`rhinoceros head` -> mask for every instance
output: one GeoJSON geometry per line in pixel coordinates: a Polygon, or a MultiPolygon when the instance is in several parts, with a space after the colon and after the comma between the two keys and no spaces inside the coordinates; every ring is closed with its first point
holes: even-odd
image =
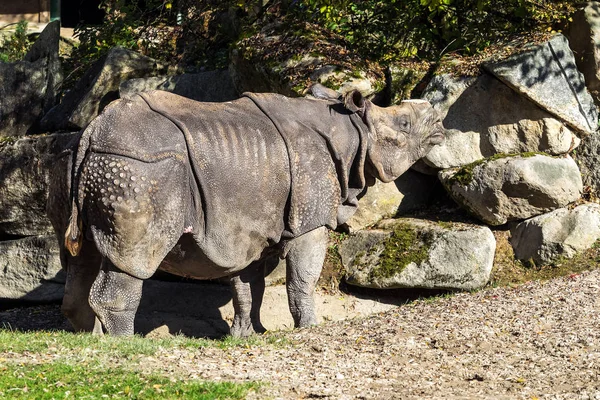
{"type": "Polygon", "coordinates": [[[418,160],[426,155],[434,145],[442,143],[445,137],[444,129],[439,115],[427,100],[410,100],[404,101],[399,105],[382,108],[375,105],[365,98],[357,91],[352,91],[345,96],[344,101],[346,108],[351,111],[358,113],[369,128],[369,140],[367,154],[367,167],[369,173],[385,183],[396,179],[418,160]]]}

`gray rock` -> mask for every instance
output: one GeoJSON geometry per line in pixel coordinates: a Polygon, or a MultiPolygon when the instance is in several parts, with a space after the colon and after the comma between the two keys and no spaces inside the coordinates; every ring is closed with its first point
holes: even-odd
{"type": "Polygon", "coordinates": [[[514,156],[492,159],[464,167],[440,171],[438,176],[448,191],[458,204],[486,223],[492,225],[501,225],[509,221],[522,220],[560,208],[580,198],[583,188],[580,172],[572,157],[553,157],[541,155],[535,155],[530,157],[514,156]]]}
{"type": "Polygon", "coordinates": [[[39,123],[43,115],[56,104],[58,88],[62,82],[62,69],[58,55],[59,35],[60,22],[56,21],[47,25],[22,61],[11,63],[0,63],[0,137],[20,136],[39,132],[39,123]]]}
{"type": "Polygon", "coordinates": [[[438,170],[466,165],[485,158],[495,153],[489,150],[482,152],[482,147],[487,147],[482,145],[482,138],[480,132],[470,131],[465,132],[455,129],[447,129],[445,142],[433,148],[423,159],[424,163],[429,166],[438,170]]]}
{"type": "Polygon", "coordinates": [[[589,249],[600,237],[600,205],[592,203],[578,206],[573,209],[562,208],[527,220],[515,226],[511,231],[511,243],[515,253],[515,257],[524,261],[532,260],[537,264],[548,264],[562,257],[571,258],[580,252],[589,249]]]}
{"type": "Polygon", "coordinates": [[[484,63],[484,68],[518,92],[526,96],[541,107],[564,121],[581,134],[588,134],[596,131],[598,124],[598,111],[589,92],[586,87],[583,75],[578,71],[573,53],[565,36],[557,34],[548,41],[541,44],[528,46],[527,49],[504,60],[484,63]]]}
{"type": "Polygon", "coordinates": [[[576,63],[578,68],[583,74],[588,89],[597,104],[600,104],[600,2],[592,1],[587,4],[584,8],[576,12],[566,34],[569,40],[570,46],[575,56],[576,63]]]}
{"type": "Polygon", "coordinates": [[[578,149],[573,154],[573,155],[581,171],[583,182],[585,186],[590,188],[597,196],[600,194],[600,135],[596,134],[592,134],[582,139],[582,142],[578,149]]]}
{"type": "Polygon", "coordinates": [[[0,240],[7,237],[40,235],[53,233],[52,227],[46,215],[46,205],[49,167],[53,164],[54,156],[64,149],[76,134],[73,133],[64,134],[44,135],[23,138],[12,143],[8,141],[0,142],[0,240]]]}
{"type": "Polygon", "coordinates": [[[479,119],[479,115],[473,115],[479,113],[478,104],[470,102],[470,96],[464,103],[464,107],[460,108],[461,115],[454,116],[455,111],[451,109],[457,101],[459,101],[467,89],[474,91],[486,91],[485,87],[480,88],[474,84],[479,80],[473,77],[457,77],[447,74],[435,75],[431,80],[423,93],[423,98],[427,99],[438,112],[443,120],[449,117],[447,121],[450,125],[449,129],[458,128],[457,124],[460,123],[460,117],[468,118],[467,125],[476,125],[479,119]],[[470,110],[469,107],[475,107],[470,110]]]}
{"type": "Polygon", "coordinates": [[[378,224],[377,229],[359,232],[345,241],[340,248],[343,263],[346,269],[346,281],[353,285],[374,288],[413,288],[470,290],[482,287],[489,281],[496,245],[494,236],[489,228],[459,223],[438,223],[422,220],[404,218],[395,220],[385,220],[378,224]]]}
{"type": "Polygon", "coordinates": [[[374,185],[368,188],[367,193],[359,201],[359,206],[355,214],[346,222],[346,226],[350,232],[355,232],[375,224],[382,219],[409,212],[429,205],[437,195],[443,190],[436,177],[425,175],[415,171],[409,170],[394,182],[384,183],[376,181],[374,185]]]}
{"type": "Polygon", "coordinates": [[[579,144],[579,139],[560,121],[489,74],[484,74],[476,78],[456,78],[449,75],[442,75],[434,77],[423,94],[443,116],[443,123],[448,130],[446,140],[442,145],[434,147],[430,153],[424,158],[424,162],[434,168],[442,169],[460,166],[500,153],[544,152],[555,155],[567,153],[579,144]]]}
{"type": "Polygon", "coordinates": [[[93,65],[76,84],[75,88],[66,93],[61,103],[50,110],[43,118],[41,122],[42,128],[47,131],[68,130],[76,130],[84,127],[103,110],[106,105],[118,98],[118,91],[120,83],[128,79],[152,76],[161,73],[164,69],[153,59],[123,48],[116,47],[110,50],[108,54],[93,65]]]}
{"type": "Polygon", "coordinates": [[[496,153],[510,154],[532,152],[544,152],[548,154],[555,155],[567,154],[579,146],[581,141],[566,125],[554,118],[546,116],[539,119],[532,119],[524,118],[514,124],[501,124],[491,127],[488,131],[488,139],[496,153]]]}
{"type": "Polygon", "coordinates": [[[227,70],[220,70],[191,74],[183,74],[175,76],[163,77],[135,78],[125,81],[120,84],[119,91],[121,98],[129,98],[138,93],[151,90],[162,90],[171,92],[194,100],[201,101],[221,102],[233,100],[239,97],[232,80],[227,70]]]}
{"type": "Polygon", "coordinates": [[[16,240],[0,241],[0,300],[18,300],[42,302],[56,301],[62,299],[65,280],[64,273],[61,268],[58,245],[55,235],[29,237],[16,240]]]}
{"type": "Polygon", "coordinates": [[[312,82],[318,82],[328,86],[335,86],[337,91],[343,95],[353,90],[357,90],[365,96],[373,95],[375,91],[376,80],[368,78],[365,73],[341,69],[337,66],[333,65],[326,65],[312,72],[310,78],[312,82]]]}

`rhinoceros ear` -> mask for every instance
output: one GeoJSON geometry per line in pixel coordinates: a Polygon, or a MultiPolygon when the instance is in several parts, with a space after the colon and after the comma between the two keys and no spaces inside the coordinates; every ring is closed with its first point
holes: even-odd
{"type": "Polygon", "coordinates": [[[357,113],[363,118],[366,111],[367,106],[366,101],[362,94],[357,90],[353,90],[349,92],[344,96],[344,105],[349,111],[357,113]]]}

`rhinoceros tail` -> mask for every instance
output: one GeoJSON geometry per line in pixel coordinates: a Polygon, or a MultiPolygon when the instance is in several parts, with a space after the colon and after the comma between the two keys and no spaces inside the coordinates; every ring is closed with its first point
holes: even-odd
{"type": "Polygon", "coordinates": [[[98,124],[99,117],[88,125],[82,132],[79,141],[77,150],[74,154],[74,158],[72,167],[71,176],[70,194],[71,210],[68,225],[65,234],[65,239],[64,244],[66,248],[72,256],[77,256],[81,250],[83,238],[83,225],[78,206],[79,190],[79,180],[83,161],[90,148],[91,138],[95,131],[98,124]]]}
{"type": "Polygon", "coordinates": [[[77,256],[81,250],[82,244],[82,222],[78,210],[76,203],[73,200],[72,204],[72,208],[68,226],[66,230],[65,237],[65,246],[66,248],[72,256],[77,256]]]}

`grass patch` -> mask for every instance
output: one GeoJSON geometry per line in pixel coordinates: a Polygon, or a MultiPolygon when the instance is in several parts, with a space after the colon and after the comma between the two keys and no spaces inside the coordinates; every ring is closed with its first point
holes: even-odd
{"type": "Polygon", "coordinates": [[[532,263],[524,263],[515,259],[512,247],[508,239],[510,234],[509,231],[494,231],[497,244],[493,270],[488,286],[499,287],[513,287],[526,282],[536,280],[544,281],[563,276],[581,273],[585,271],[597,269],[600,265],[600,250],[599,246],[595,245],[591,248],[578,254],[572,258],[562,258],[548,265],[536,265],[532,263]]]}
{"type": "Polygon", "coordinates": [[[94,336],[90,334],[77,334],[61,331],[18,332],[2,329],[0,333],[0,398],[30,399],[73,398],[137,398],[152,399],[156,398],[231,399],[243,399],[250,390],[258,390],[260,384],[256,382],[238,384],[227,382],[208,382],[189,378],[188,371],[174,366],[158,372],[147,373],[148,361],[158,358],[164,359],[165,355],[177,351],[184,357],[197,357],[199,349],[204,347],[233,348],[237,347],[248,348],[259,346],[284,345],[290,342],[275,334],[256,335],[246,339],[227,337],[222,340],[193,339],[180,336],[159,339],[136,336],[128,337],[94,336]]]}
{"type": "Polygon", "coordinates": [[[341,256],[339,252],[339,248],[342,243],[348,236],[348,234],[334,231],[329,231],[328,247],[321,274],[317,286],[322,289],[332,293],[337,293],[339,290],[339,284],[345,272],[342,262],[341,256]]]}
{"type": "Polygon", "coordinates": [[[31,352],[63,351],[70,352],[91,349],[95,352],[108,353],[120,358],[127,358],[137,355],[153,355],[161,348],[195,348],[209,346],[211,341],[200,339],[190,339],[178,336],[172,338],[156,339],[144,338],[140,336],[135,336],[124,338],[109,336],[97,336],[89,334],[75,334],[63,331],[50,331],[18,332],[2,329],[0,333],[0,352],[7,352],[22,353],[26,351],[31,352]]]}
{"type": "Polygon", "coordinates": [[[10,352],[15,353],[34,352],[71,353],[75,352],[81,354],[88,352],[96,354],[109,354],[114,357],[129,359],[138,356],[151,356],[164,349],[184,349],[193,350],[206,347],[216,347],[224,349],[234,347],[251,347],[263,345],[273,345],[282,346],[290,343],[277,334],[255,335],[248,338],[235,338],[228,336],[220,340],[198,339],[189,338],[182,336],[175,336],[167,338],[146,338],[139,336],[121,337],[107,336],[97,336],[89,334],[75,334],[63,331],[50,331],[18,332],[0,328],[0,353],[10,352]]]}
{"type": "Polygon", "coordinates": [[[0,367],[0,394],[3,398],[24,399],[89,398],[136,398],[153,399],[176,398],[184,397],[198,399],[244,399],[248,391],[258,389],[259,384],[254,382],[239,384],[227,382],[213,383],[215,382],[185,381],[154,375],[145,375],[119,368],[108,368],[104,366],[78,366],[61,363],[43,364],[31,364],[23,365],[2,363],[0,367]]]}

